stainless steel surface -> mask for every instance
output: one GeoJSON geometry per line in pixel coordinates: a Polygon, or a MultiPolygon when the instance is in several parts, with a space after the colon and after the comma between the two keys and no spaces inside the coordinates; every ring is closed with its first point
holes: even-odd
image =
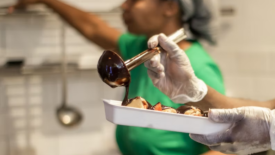
{"type": "Polygon", "coordinates": [[[61,64],[62,70],[61,68],[62,78],[62,99],[63,105],[61,106],[66,106],[67,100],[67,73],[66,75],[67,69],[67,61],[66,48],[65,37],[66,39],[65,32],[65,28],[64,24],[65,26],[64,22],[62,25],[61,32],[61,47],[62,53],[61,51],[62,57],[61,64]]]}
{"type": "Polygon", "coordinates": [[[3,8],[5,10],[9,8],[9,6],[0,6],[1,11],[3,8]]]}
{"type": "Polygon", "coordinates": [[[49,11],[42,11],[28,10],[22,9],[18,10],[20,9],[14,10],[14,12],[13,13],[9,13],[8,8],[9,10],[9,6],[0,6],[0,15],[4,16],[17,15],[46,15],[53,14],[53,12],[49,11]]]}
{"type": "Polygon", "coordinates": [[[178,43],[184,39],[186,38],[186,36],[185,32],[183,28],[180,29],[174,33],[167,37],[169,38],[169,39],[176,43],[178,43]]]}
{"type": "MultiPolygon", "coordinates": [[[[43,75],[61,74],[62,73],[61,69],[60,64],[54,64],[56,65],[51,65],[33,66],[14,67],[4,67],[6,66],[0,67],[0,74],[5,76],[12,75],[43,75]]],[[[66,73],[69,74],[77,74],[89,72],[93,72],[97,69],[80,69],[75,65],[71,64],[73,65],[68,65],[66,73]]]]}
{"type": "MultiPolygon", "coordinates": [[[[11,6],[0,6],[0,16],[4,16],[25,15],[32,15],[36,16],[47,15],[57,15],[53,11],[49,9],[37,10],[33,9],[35,10],[23,9],[19,10],[19,9],[14,10],[14,12],[9,14],[8,9],[11,6]]],[[[87,10],[87,12],[95,14],[107,14],[111,13],[114,14],[114,13],[120,16],[121,14],[121,9],[118,7],[114,7],[116,8],[111,8],[110,10],[104,11],[99,11],[87,10]]]]}
{"type": "Polygon", "coordinates": [[[160,53],[160,48],[157,47],[157,48],[149,50],[147,50],[130,59],[126,61],[125,60],[125,64],[129,71],[130,71],[134,68],[138,66],[151,58],[155,55],[160,53]]]}
{"type": "MultiPolygon", "coordinates": [[[[160,53],[160,49],[162,49],[158,47],[156,48],[147,50],[130,59],[125,61],[125,65],[126,65],[129,71],[143,63],[151,58],[155,55],[160,53]]],[[[171,40],[176,43],[177,43],[183,40],[186,36],[185,32],[183,28],[182,28],[177,31],[169,36],[167,37],[171,40]]]]}

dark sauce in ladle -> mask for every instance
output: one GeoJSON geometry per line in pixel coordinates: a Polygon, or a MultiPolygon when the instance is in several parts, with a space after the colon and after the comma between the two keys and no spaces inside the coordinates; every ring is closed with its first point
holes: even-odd
{"type": "Polygon", "coordinates": [[[123,106],[127,106],[129,102],[128,98],[129,88],[129,83],[126,87],[125,85],[126,91],[122,104],[123,106]]]}
{"type": "Polygon", "coordinates": [[[124,99],[122,103],[123,106],[126,106],[128,103],[128,99],[129,87],[131,79],[130,74],[123,60],[119,55],[114,52],[107,50],[106,49],[100,58],[98,62],[98,72],[102,80],[111,87],[113,88],[121,86],[124,86],[126,89],[126,91],[124,99]]]}

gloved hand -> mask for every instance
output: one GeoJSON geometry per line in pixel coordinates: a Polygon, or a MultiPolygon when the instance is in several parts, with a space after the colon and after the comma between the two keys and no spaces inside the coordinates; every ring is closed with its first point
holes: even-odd
{"type": "Polygon", "coordinates": [[[152,81],[155,86],[165,94],[173,101],[177,103],[197,102],[201,100],[205,96],[207,92],[207,88],[206,84],[195,76],[193,69],[187,56],[184,51],[179,48],[179,46],[172,41],[167,38],[164,34],[162,34],[151,37],[148,42],[148,48],[155,48],[158,44],[163,48],[162,52],[146,62],[145,61],[145,65],[148,69],[148,74],[152,81]]]}
{"type": "MultiPolygon", "coordinates": [[[[219,133],[208,135],[204,135],[190,134],[190,137],[194,140],[198,142],[209,146],[213,150],[219,151],[225,153],[234,153],[244,155],[268,150],[271,146],[271,142],[274,146],[274,142],[275,134],[271,132],[275,132],[274,121],[275,111],[266,108],[256,107],[240,107],[242,108],[228,109],[211,109],[208,117],[212,120],[219,123],[232,123],[231,127],[225,131],[219,133]]],[[[274,149],[275,147],[271,147],[274,149]]]]}

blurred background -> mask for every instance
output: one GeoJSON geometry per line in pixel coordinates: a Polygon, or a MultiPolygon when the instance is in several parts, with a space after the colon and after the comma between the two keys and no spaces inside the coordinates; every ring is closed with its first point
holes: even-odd
{"type": "MultiPolygon", "coordinates": [[[[105,120],[104,106],[101,99],[105,98],[121,100],[124,89],[111,89],[99,79],[96,68],[97,61],[102,51],[99,47],[88,41],[72,28],[62,22],[58,16],[43,6],[32,7],[28,12],[17,13],[10,15],[0,11],[0,155],[114,155],[119,154],[115,141],[114,134],[115,126],[105,120]],[[61,103],[61,88],[60,61],[62,48],[61,41],[65,41],[68,64],[68,103],[80,109],[84,117],[80,126],[73,128],[65,128],[58,124],[55,114],[55,110],[61,103]],[[9,64],[14,67],[3,67],[9,64]],[[64,38],[61,32],[65,32],[64,38]]],[[[266,100],[274,98],[275,87],[275,39],[274,0],[221,0],[220,12],[221,16],[221,32],[218,46],[212,47],[206,45],[207,50],[219,65],[223,73],[228,96],[259,100],[266,100]]],[[[124,32],[125,28],[120,17],[119,5],[124,0],[80,0],[76,1],[70,0],[63,0],[73,5],[96,14],[114,27],[124,32]]],[[[4,6],[15,3],[15,0],[1,0],[0,5],[4,6]]]]}

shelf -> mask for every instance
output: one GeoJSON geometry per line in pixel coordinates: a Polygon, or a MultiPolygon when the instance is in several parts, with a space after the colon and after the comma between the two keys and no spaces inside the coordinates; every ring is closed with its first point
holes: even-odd
{"type": "MultiPolygon", "coordinates": [[[[8,13],[7,10],[8,7],[0,7],[0,16],[13,16],[17,15],[15,16],[21,15],[19,16],[25,15],[30,16],[31,14],[31,16],[35,15],[39,16],[44,15],[44,16],[46,15],[50,15],[57,14],[49,9],[39,9],[35,10],[37,9],[27,10],[20,10],[16,11],[13,13],[8,13]]],[[[100,14],[117,13],[121,13],[121,10],[117,7],[116,7],[112,9],[107,11],[86,11],[89,13],[100,14]]]]}
{"type": "Polygon", "coordinates": [[[40,15],[38,16],[45,15],[51,15],[54,13],[52,12],[44,12],[40,11],[42,12],[38,11],[21,11],[15,12],[11,14],[3,11],[0,11],[0,16],[8,16],[21,15],[19,16],[25,15],[29,15],[27,16],[32,15],[40,15]]]}
{"type": "MultiPolygon", "coordinates": [[[[4,67],[6,66],[0,67],[0,75],[30,75],[47,74],[61,74],[61,65],[59,64],[55,64],[57,65],[49,65],[37,66],[33,66],[13,67],[4,67]]],[[[74,74],[74,73],[87,72],[95,71],[96,69],[97,68],[81,69],[76,65],[72,64],[67,66],[67,73],[74,74]]]]}

